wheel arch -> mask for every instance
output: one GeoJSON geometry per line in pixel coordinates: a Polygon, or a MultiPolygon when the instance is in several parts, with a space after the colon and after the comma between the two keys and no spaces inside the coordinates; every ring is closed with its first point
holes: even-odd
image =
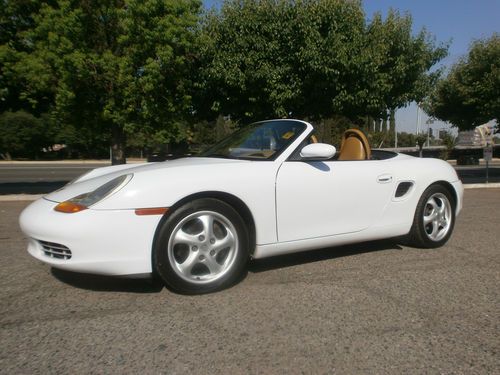
{"type": "Polygon", "coordinates": [[[161,219],[156,228],[153,241],[152,250],[156,247],[156,243],[158,238],[158,234],[159,230],[163,224],[169,217],[173,213],[180,207],[189,202],[196,199],[210,198],[219,200],[229,205],[236,210],[243,220],[248,231],[249,243],[249,255],[253,255],[255,250],[256,238],[256,231],[255,222],[252,214],[246,203],[236,196],[227,192],[215,191],[207,191],[203,192],[200,192],[189,195],[181,199],[171,206],[161,219]]]}
{"type": "Polygon", "coordinates": [[[450,194],[452,198],[452,202],[453,211],[457,209],[458,198],[459,200],[458,195],[455,189],[451,183],[447,181],[443,180],[439,180],[432,183],[425,189],[427,189],[432,186],[437,185],[444,187],[450,194]]]}

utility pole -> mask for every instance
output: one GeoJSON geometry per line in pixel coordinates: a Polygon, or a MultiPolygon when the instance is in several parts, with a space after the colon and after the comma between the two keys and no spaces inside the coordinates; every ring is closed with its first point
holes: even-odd
{"type": "MultiPolygon", "coordinates": [[[[428,118],[426,122],[427,126],[427,147],[430,147],[430,140],[431,132],[434,133],[434,132],[430,126],[432,124],[434,124],[434,119],[430,118],[428,118]]],[[[434,138],[436,137],[435,134],[433,134],[434,138]]]]}

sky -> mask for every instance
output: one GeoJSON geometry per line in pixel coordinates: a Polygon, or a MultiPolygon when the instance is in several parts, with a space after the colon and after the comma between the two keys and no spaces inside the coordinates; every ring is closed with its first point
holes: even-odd
{"type": "MultiPolygon", "coordinates": [[[[500,0],[372,0],[365,0],[363,4],[368,19],[379,10],[384,16],[391,7],[402,12],[408,12],[412,15],[414,32],[419,32],[423,27],[436,37],[436,42],[450,42],[449,55],[437,65],[448,68],[461,57],[467,54],[471,41],[491,36],[495,32],[500,32],[500,0]]],[[[417,105],[413,103],[406,108],[400,109],[396,114],[396,119],[398,131],[415,132],[417,125],[417,105]]],[[[437,121],[430,126],[435,133],[441,129],[448,129],[451,125],[437,121]]],[[[420,121],[420,127],[425,130],[428,118],[426,114],[421,112],[420,121]]]]}
{"type": "MultiPolygon", "coordinates": [[[[450,43],[448,56],[436,66],[448,68],[461,57],[467,54],[471,41],[491,36],[495,32],[500,32],[500,0],[363,0],[363,6],[368,20],[379,10],[384,16],[391,7],[403,13],[408,12],[413,17],[413,29],[415,33],[424,28],[436,38],[436,42],[450,43]]],[[[417,125],[417,105],[413,103],[407,107],[399,110],[396,114],[397,131],[415,132],[417,125]]],[[[436,132],[441,129],[449,128],[449,124],[437,121],[429,125],[436,132]]],[[[420,112],[420,129],[426,129],[428,117],[424,113],[420,112]]],[[[204,6],[209,7],[221,5],[222,1],[218,0],[204,0],[204,6]]]]}

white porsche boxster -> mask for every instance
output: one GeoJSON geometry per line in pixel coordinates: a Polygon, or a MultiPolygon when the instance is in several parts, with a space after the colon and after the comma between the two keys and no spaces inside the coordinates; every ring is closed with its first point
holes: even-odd
{"type": "Polygon", "coordinates": [[[32,203],[20,215],[20,226],[29,239],[28,251],[34,257],[56,268],[79,272],[112,275],[155,275],[174,290],[183,293],[202,293],[216,291],[235,283],[244,270],[248,259],[265,257],[370,240],[404,236],[416,247],[430,248],[443,245],[452,233],[456,216],[462,208],[463,187],[454,169],[443,160],[417,158],[392,152],[371,149],[363,133],[355,129],[346,130],[338,153],[333,145],[317,143],[313,127],[307,122],[296,120],[272,120],[251,124],[197,156],[140,165],[120,165],[95,169],[62,188],[32,203]]]}

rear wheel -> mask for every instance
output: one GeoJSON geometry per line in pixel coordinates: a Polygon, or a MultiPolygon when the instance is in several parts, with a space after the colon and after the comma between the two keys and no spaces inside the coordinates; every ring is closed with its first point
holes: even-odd
{"type": "Polygon", "coordinates": [[[157,273],[166,284],[176,291],[189,294],[207,293],[223,289],[233,284],[243,273],[248,257],[248,236],[243,220],[231,206],[219,200],[206,198],[193,201],[184,205],[171,214],[165,222],[161,225],[155,247],[153,257],[154,266],[157,273]]]}
{"type": "Polygon", "coordinates": [[[412,228],[409,235],[409,240],[410,244],[417,247],[430,248],[439,247],[445,244],[451,236],[454,227],[455,219],[455,211],[454,202],[448,190],[444,187],[440,185],[432,185],[425,190],[420,199],[416,209],[412,228]]]}

